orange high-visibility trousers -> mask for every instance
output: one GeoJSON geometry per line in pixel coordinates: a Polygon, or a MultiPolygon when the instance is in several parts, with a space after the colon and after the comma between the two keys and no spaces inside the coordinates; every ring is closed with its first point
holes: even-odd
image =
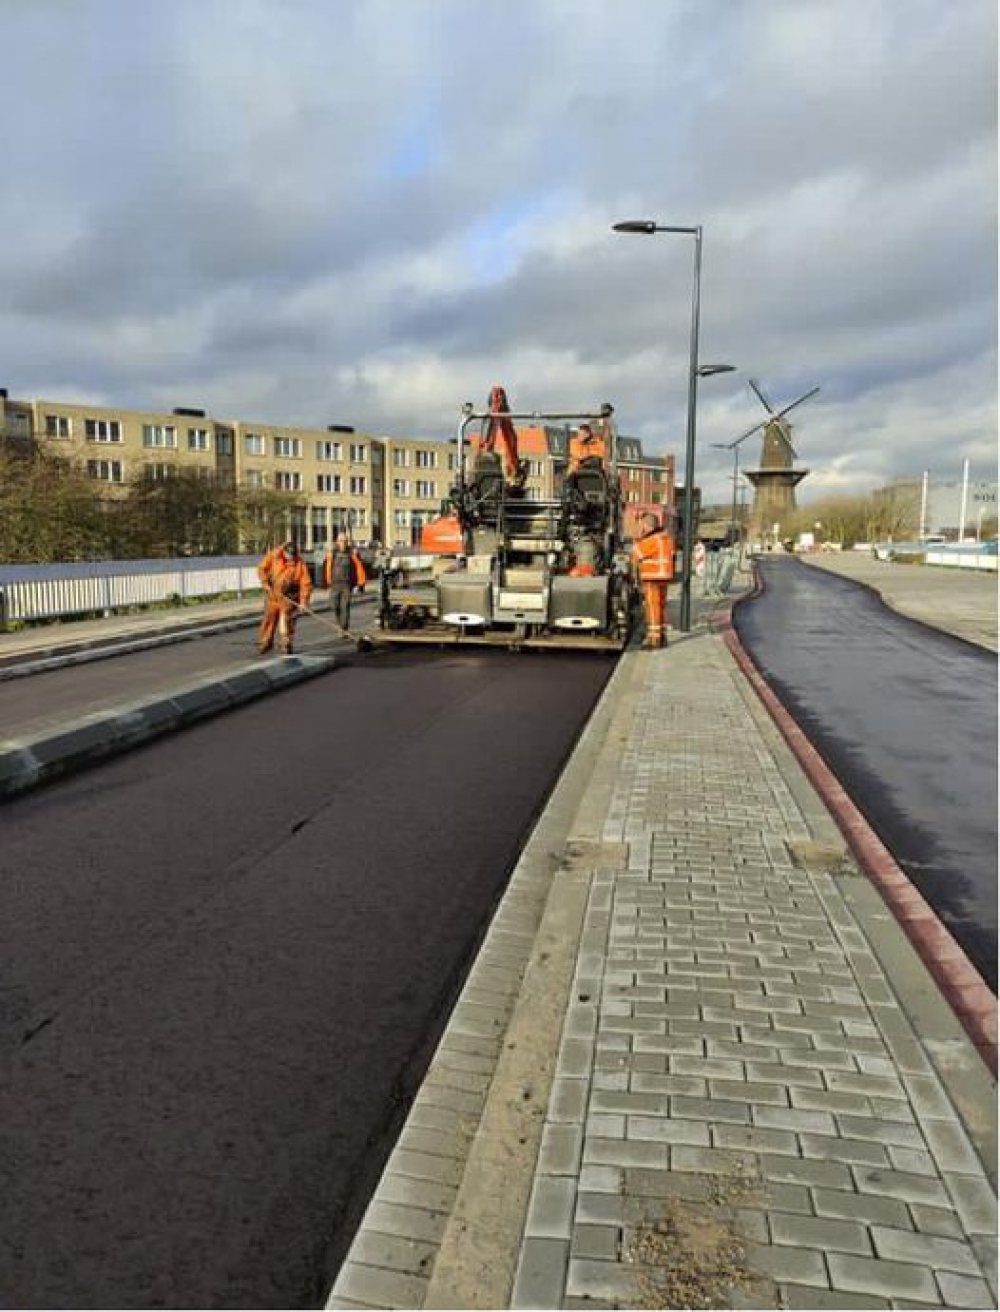
{"type": "Polygon", "coordinates": [[[262,655],[272,650],[276,630],[279,638],[279,649],[286,654],[291,653],[297,618],[297,612],[293,603],[285,596],[276,596],[272,595],[267,598],[265,610],[258,632],[258,648],[262,655]]]}
{"type": "Polygon", "coordinates": [[[653,646],[664,646],[666,633],[666,601],[668,584],[664,581],[643,581],[642,586],[645,608],[648,645],[653,646]]]}

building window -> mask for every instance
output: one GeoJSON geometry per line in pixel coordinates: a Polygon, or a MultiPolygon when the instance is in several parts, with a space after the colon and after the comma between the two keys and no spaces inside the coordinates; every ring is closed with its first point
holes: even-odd
{"type": "Polygon", "coordinates": [[[207,429],[198,428],[196,429],[188,429],[188,446],[189,450],[200,451],[206,452],[210,450],[210,443],[209,434],[207,429]]]}
{"type": "Polygon", "coordinates": [[[321,461],[338,462],[342,460],[342,444],[338,442],[326,440],[316,441],[316,458],[321,461]]]}
{"type": "Polygon", "coordinates": [[[407,528],[410,524],[410,518],[411,512],[406,509],[396,509],[394,513],[394,523],[397,528],[407,528]]]}
{"type": "MultiPolygon", "coordinates": [[[[123,462],[116,460],[105,460],[87,460],[87,473],[90,478],[100,481],[119,484],[123,483],[123,462]]],[[[111,439],[96,439],[100,440],[113,440],[111,439]]]]}
{"type": "Polygon", "coordinates": [[[437,453],[430,450],[417,450],[415,454],[415,463],[418,468],[427,469],[437,468],[437,453]]]}
{"type": "Polygon", "coordinates": [[[327,511],[321,508],[313,508],[311,512],[311,528],[313,546],[324,546],[328,540],[327,511]]]}
{"type": "Polygon", "coordinates": [[[349,490],[352,495],[366,495],[367,479],[362,476],[351,476],[349,490]]]}
{"type": "Polygon", "coordinates": [[[266,455],[266,440],[265,435],[249,432],[244,435],[244,451],[246,455],[255,456],[262,456],[266,455]]]}
{"type": "Polygon", "coordinates": [[[367,448],[365,444],[361,443],[352,443],[350,446],[350,461],[353,463],[365,463],[367,460],[367,448]]]}
{"type": "Polygon", "coordinates": [[[347,511],[347,520],[349,528],[355,528],[364,527],[367,523],[367,511],[363,508],[352,508],[347,511]]]}
{"type": "Polygon", "coordinates": [[[85,418],[85,433],[87,440],[109,443],[120,443],[122,440],[121,425],[119,420],[104,420],[85,418]]]}
{"type": "Polygon", "coordinates": [[[175,449],[177,445],[176,430],[173,426],[143,424],[143,446],[147,448],[162,448],[175,449]]]}
{"type": "Polygon", "coordinates": [[[228,456],[233,456],[233,433],[229,430],[221,429],[217,429],[215,437],[217,454],[228,456]]]}
{"type": "Polygon", "coordinates": [[[402,479],[393,479],[393,495],[401,497],[407,497],[410,495],[409,488],[409,484],[408,480],[402,479]]]}
{"type": "Polygon", "coordinates": [[[72,423],[69,417],[57,415],[45,415],[45,422],[46,437],[54,438],[62,438],[67,439],[72,436],[72,423]]]}
{"type": "Polygon", "coordinates": [[[398,448],[393,451],[393,463],[396,468],[404,468],[408,467],[409,461],[409,453],[407,449],[398,448]]]}
{"type": "Polygon", "coordinates": [[[303,479],[302,474],[298,472],[282,471],[275,472],[275,488],[280,491],[297,492],[302,491],[303,487],[303,479]]]}
{"type": "Polygon", "coordinates": [[[265,473],[261,470],[250,470],[245,472],[244,477],[244,484],[247,488],[254,489],[260,489],[265,487],[265,473]]]}
{"type": "Polygon", "coordinates": [[[437,494],[436,484],[432,481],[428,480],[416,480],[416,495],[421,498],[435,498],[437,494]]]}
{"type": "Polygon", "coordinates": [[[544,470],[543,462],[538,460],[530,459],[527,462],[529,476],[538,477],[542,477],[544,470]]]}
{"type": "Polygon", "coordinates": [[[338,474],[318,474],[316,477],[317,491],[325,494],[338,493],[342,492],[342,477],[338,474]]]}
{"type": "Polygon", "coordinates": [[[145,480],[149,482],[164,482],[176,475],[176,465],[171,463],[155,462],[147,462],[143,468],[143,475],[145,480]]]}
{"type": "Polygon", "coordinates": [[[450,471],[454,471],[457,467],[457,458],[454,452],[449,452],[447,459],[447,466],[450,471]]]}
{"type": "Polygon", "coordinates": [[[293,458],[302,458],[302,441],[298,438],[294,438],[275,436],[274,441],[274,453],[276,457],[293,458]]]}

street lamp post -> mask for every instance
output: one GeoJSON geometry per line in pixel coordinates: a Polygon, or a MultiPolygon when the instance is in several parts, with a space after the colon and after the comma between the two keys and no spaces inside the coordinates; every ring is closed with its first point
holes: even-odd
{"type": "Polygon", "coordinates": [[[687,427],[686,441],[682,585],[680,615],[680,628],[684,633],[691,630],[691,588],[694,529],[693,519],[696,430],[697,383],[699,377],[731,370],[733,366],[709,366],[699,369],[698,359],[702,246],[702,227],[660,225],[651,220],[632,220],[614,223],[611,229],[615,232],[651,235],[659,232],[689,235],[695,238],[689,359],[687,427]]]}

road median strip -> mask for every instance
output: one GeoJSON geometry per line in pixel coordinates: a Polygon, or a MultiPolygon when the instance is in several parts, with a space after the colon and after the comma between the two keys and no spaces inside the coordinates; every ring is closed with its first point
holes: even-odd
{"type": "Polygon", "coordinates": [[[0,741],[0,797],[10,797],[59,777],[74,773],[168,733],[326,672],[339,664],[336,656],[304,655],[273,659],[265,663],[253,662],[219,671],[123,705],[104,708],[51,729],[42,730],[20,738],[0,741]]]}

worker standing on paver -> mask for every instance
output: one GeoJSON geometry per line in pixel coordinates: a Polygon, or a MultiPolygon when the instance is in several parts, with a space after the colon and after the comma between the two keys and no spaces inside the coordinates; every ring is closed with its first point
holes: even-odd
{"type": "Polygon", "coordinates": [[[351,597],[354,588],[363,591],[367,577],[364,565],[358,552],[350,545],[347,533],[339,532],[333,547],[326,555],[323,568],[323,586],[329,588],[331,605],[337,625],[345,631],[349,629],[351,597]]]}
{"type": "Polygon", "coordinates": [[[643,516],[641,522],[641,535],[633,546],[633,558],[643,593],[647,631],[644,646],[648,648],[659,648],[666,645],[667,617],[666,603],[668,586],[674,575],[675,542],[672,534],[660,524],[656,516],[650,513],[643,516]]]}
{"type": "Polygon", "coordinates": [[[258,635],[258,647],[260,654],[267,654],[272,648],[276,629],[279,636],[279,648],[282,654],[288,655],[292,653],[296,620],[300,607],[308,606],[312,590],[312,582],[308,568],[300,556],[297,544],[291,538],[265,555],[258,566],[258,574],[265,592],[266,604],[258,635]]]}

